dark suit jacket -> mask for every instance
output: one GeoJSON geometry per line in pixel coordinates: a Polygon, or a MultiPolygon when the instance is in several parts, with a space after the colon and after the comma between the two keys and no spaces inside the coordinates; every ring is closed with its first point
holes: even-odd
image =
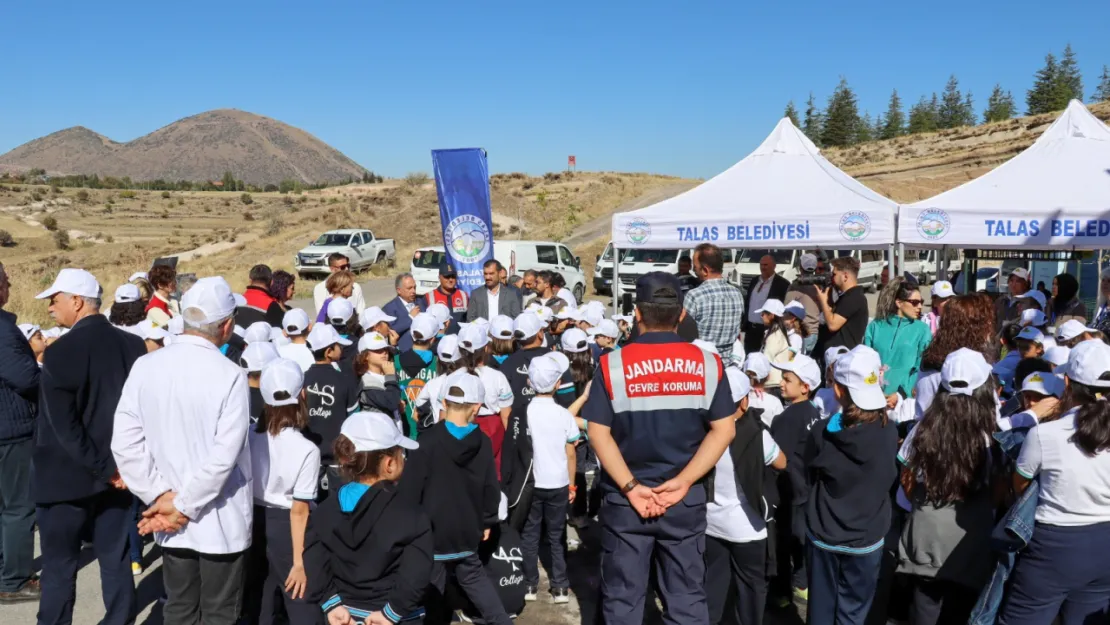
{"type": "Polygon", "coordinates": [[[142,338],[113,327],[106,317],[98,314],[84,318],[46,350],[41,377],[39,403],[40,410],[36,429],[32,473],[32,481],[36,503],[47,504],[81,499],[111,489],[109,482],[116,474],[116,465],[110,448],[113,432],[114,415],[124,383],[135,361],[147,352],[142,338]]]}
{"type": "Polygon", "coordinates": [[[409,313],[400,297],[396,297],[381,308],[386,315],[394,316],[396,320],[390,324],[392,329],[399,335],[399,339],[397,347],[399,351],[406,351],[412,349],[412,338],[409,331],[411,326],[411,318],[409,313]]]}
{"type": "MultiPolygon", "coordinates": [[[[772,277],[769,293],[767,299],[776,299],[780,301],[784,301],[788,290],[790,286],[790,282],[785,278],[780,275],[776,274],[772,277]]],[[[759,279],[758,275],[750,285],[744,285],[744,311],[742,323],[742,330],[747,331],[752,325],[748,320],[748,316],[751,312],[750,303],[752,292],[759,279]]]]}
{"type": "Polygon", "coordinates": [[[521,313],[523,296],[520,291],[512,287],[502,285],[499,292],[498,301],[498,310],[493,312],[489,310],[488,292],[485,285],[471,292],[466,318],[470,322],[480,317],[489,320],[498,314],[506,315],[514,319],[521,313]]]}

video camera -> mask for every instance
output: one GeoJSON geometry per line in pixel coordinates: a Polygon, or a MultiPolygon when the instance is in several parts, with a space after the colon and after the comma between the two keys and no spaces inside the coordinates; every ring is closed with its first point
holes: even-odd
{"type": "Polygon", "coordinates": [[[832,285],[832,277],[829,273],[819,274],[808,272],[803,272],[798,276],[796,280],[799,285],[808,286],[815,286],[822,289],[829,289],[832,285]]]}

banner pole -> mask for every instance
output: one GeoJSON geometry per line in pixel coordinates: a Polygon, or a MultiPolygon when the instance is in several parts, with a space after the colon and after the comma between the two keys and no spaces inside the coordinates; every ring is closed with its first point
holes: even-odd
{"type": "Polygon", "coordinates": [[[613,260],[614,266],[612,276],[613,281],[611,286],[613,315],[621,314],[618,308],[620,280],[619,272],[620,260],[620,250],[614,243],[613,254],[613,260]]]}

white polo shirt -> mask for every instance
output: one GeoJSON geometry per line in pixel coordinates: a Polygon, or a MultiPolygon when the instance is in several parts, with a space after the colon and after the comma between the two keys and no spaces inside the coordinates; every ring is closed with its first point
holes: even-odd
{"type": "Polygon", "coordinates": [[[1062,526],[1084,526],[1110,521],[1110,452],[1102,451],[1092,457],[1085,454],[1071,439],[1076,431],[1075,416],[1078,409],[1073,409],[1058,420],[1040,424],[1029,430],[1018,459],[1016,471],[1028,480],[1040,475],[1040,491],[1035,516],[1036,522],[1062,526]]]}
{"type": "MultiPolygon", "coordinates": [[[[734,466],[730,452],[727,448],[716,465],[714,481],[714,501],[707,505],[706,517],[707,523],[706,534],[722,540],[737,543],[751,542],[767,538],[766,520],[759,515],[757,508],[753,506],[736,483],[734,466]]],[[[765,466],[769,466],[780,453],[780,449],[766,429],[762,429],[763,460],[765,466]]]]}
{"type": "Polygon", "coordinates": [[[574,443],[580,436],[580,431],[572,415],[564,408],[556,403],[552,397],[534,397],[527,407],[528,428],[531,436],[533,451],[533,472],[535,479],[535,487],[542,489],[555,489],[567,487],[570,483],[566,445],[574,443]]]}
{"type": "Polygon", "coordinates": [[[276,437],[264,432],[260,433],[252,430],[250,434],[250,449],[253,477],[253,495],[256,503],[275,508],[290,509],[295,499],[311,503],[316,500],[321,460],[319,448],[294,428],[283,428],[276,437]]]}
{"type": "MultiPolygon", "coordinates": [[[[348,299],[354,306],[356,315],[362,314],[366,307],[363,292],[360,285],[356,282],[353,286],[352,295],[348,299]]],[[[330,296],[326,290],[326,279],[317,284],[313,290],[315,310],[318,314],[324,303],[330,296]]]]}
{"type": "Polygon", "coordinates": [[[477,368],[476,372],[482,383],[485,393],[485,400],[479,411],[479,416],[483,416],[500,414],[501,409],[512,407],[514,395],[505,375],[499,371],[484,365],[477,368]]]}
{"type": "Polygon", "coordinates": [[[749,394],[749,408],[757,408],[763,410],[761,419],[767,428],[770,428],[774,418],[781,414],[784,410],[781,400],[767,392],[759,393],[754,391],[749,394]]]}

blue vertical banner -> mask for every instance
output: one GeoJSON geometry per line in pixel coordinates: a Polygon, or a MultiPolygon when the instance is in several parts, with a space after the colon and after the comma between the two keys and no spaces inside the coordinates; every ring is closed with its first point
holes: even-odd
{"type": "Polygon", "coordinates": [[[493,229],[487,159],[485,150],[480,148],[461,149],[433,150],[432,157],[445,249],[458,274],[458,287],[468,293],[484,284],[482,265],[493,257],[493,229]]]}

